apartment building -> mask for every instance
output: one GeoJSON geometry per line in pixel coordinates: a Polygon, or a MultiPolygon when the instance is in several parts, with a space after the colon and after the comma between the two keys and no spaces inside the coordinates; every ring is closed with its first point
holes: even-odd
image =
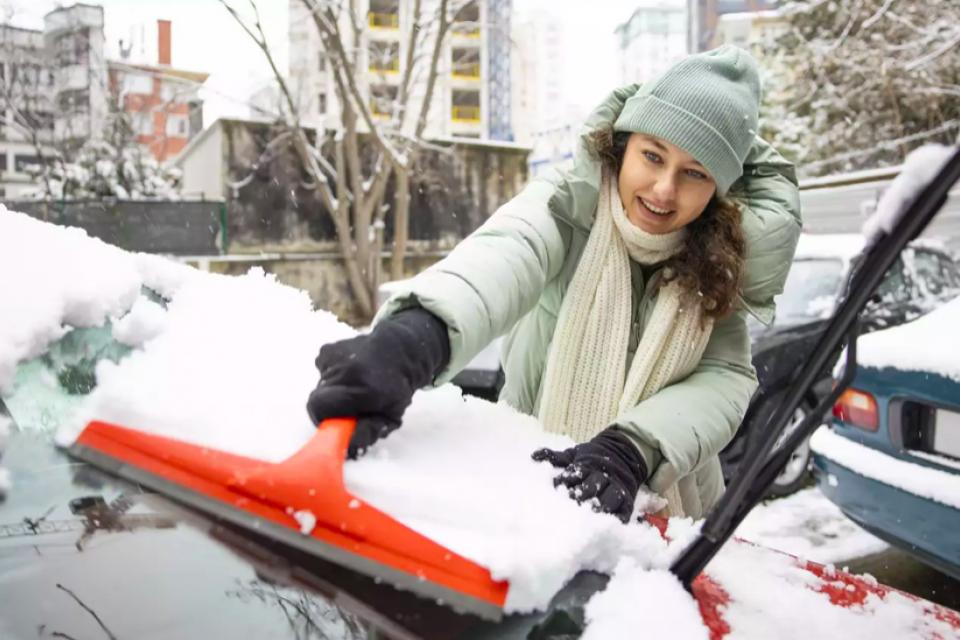
{"type": "Polygon", "coordinates": [[[6,26],[0,28],[0,197],[16,198],[34,186],[24,167],[37,164],[46,153],[81,146],[86,140],[103,137],[110,114],[125,114],[133,127],[135,142],[145,146],[158,161],[169,159],[185,147],[190,138],[202,129],[202,103],[197,93],[208,75],[172,68],[171,34],[172,26],[169,21],[158,21],[157,64],[133,64],[123,56],[117,61],[106,57],[104,28],[105,16],[101,6],[80,3],[57,8],[45,15],[43,29],[23,29],[6,26]]]}
{"type": "Polygon", "coordinates": [[[618,39],[621,79],[623,83],[645,82],[659,75],[688,53],[687,9],[682,0],[649,0],[646,4],[636,9],[628,21],[618,26],[615,32],[618,39]]]}
{"type": "MultiPolygon", "coordinates": [[[[488,138],[490,130],[490,110],[487,17],[487,0],[479,0],[458,12],[441,50],[436,85],[428,113],[428,125],[424,135],[429,138],[488,138]]],[[[361,19],[356,40],[349,16],[343,15],[341,28],[347,49],[359,51],[357,83],[360,91],[368,99],[373,117],[386,119],[399,115],[397,99],[407,57],[413,18],[414,0],[359,0],[361,19]]],[[[317,28],[300,0],[289,0],[290,86],[304,125],[321,128],[339,122],[339,104],[330,72],[329,53],[323,49],[317,28]]],[[[414,127],[426,93],[426,72],[435,41],[435,35],[421,40],[420,50],[415,52],[421,72],[414,79],[404,124],[407,132],[414,127]]],[[[274,100],[273,89],[267,87],[257,99],[270,105],[274,100]]],[[[423,0],[424,12],[434,11],[438,3],[433,0],[423,0]]]]}

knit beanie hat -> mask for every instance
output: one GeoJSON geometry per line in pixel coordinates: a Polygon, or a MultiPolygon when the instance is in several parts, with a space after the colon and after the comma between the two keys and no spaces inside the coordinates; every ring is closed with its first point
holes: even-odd
{"type": "Polygon", "coordinates": [[[743,163],[756,135],[761,94],[761,87],[756,61],[745,51],[730,44],[717,49],[685,57],[658,77],[642,85],[635,95],[628,99],[614,126],[615,130],[648,134],[669,142],[689,153],[707,169],[716,181],[718,195],[724,195],[743,173],[743,163]]]}

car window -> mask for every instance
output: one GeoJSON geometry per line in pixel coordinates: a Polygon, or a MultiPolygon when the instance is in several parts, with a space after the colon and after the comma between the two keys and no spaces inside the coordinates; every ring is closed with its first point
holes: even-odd
{"type": "Polygon", "coordinates": [[[904,303],[910,300],[910,294],[907,280],[905,274],[903,261],[898,260],[890,269],[878,288],[877,293],[882,304],[889,304],[904,303]]]}
{"type": "Polygon", "coordinates": [[[945,301],[957,297],[958,291],[956,265],[944,255],[934,252],[921,249],[904,251],[904,258],[909,268],[911,278],[913,282],[912,292],[914,301],[923,311],[928,311],[945,301]]]}
{"type": "Polygon", "coordinates": [[[841,288],[844,266],[840,259],[799,259],[794,261],[784,286],[784,291],[777,299],[777,309],[776,324],[792,324],[827,317],[832,312],[841,288]]]}

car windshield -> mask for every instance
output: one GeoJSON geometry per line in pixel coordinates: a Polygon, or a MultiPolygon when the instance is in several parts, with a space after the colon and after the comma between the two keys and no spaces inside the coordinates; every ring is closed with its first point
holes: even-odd
{"type": "Polygon", "coordinates": [[[784,292],[777,299],[777,309],[775,325],[791,325],[828,317],[832,311],[840,290],[844,267],[843,262],[838,259],[796,259],[791,269],[784,287],[784,292]]]}

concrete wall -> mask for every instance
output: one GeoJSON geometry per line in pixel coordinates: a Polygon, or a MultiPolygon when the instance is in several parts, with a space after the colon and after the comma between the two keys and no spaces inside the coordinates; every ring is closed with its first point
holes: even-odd
{"type": "MultiPolygon", "coordinates": [[[[328,251],[336,248],[336,237],[330,216],[313,190],[305,188],[300,164],[293,150],[287,147],[264,157],[264,149],[282,130],[270,124],[222,120],[223,177],[226,183],[239,185],[237,189],[227,189],[228,219],[231,252],[307,252],[328,251]]],[[[416,170],[411,192],[410,217],[410,239],[432,243],[435,250],[448,248],[473,231],[500,206],[521,191],[528,178],[527,160],[529,149],[521,146],[472,142],[464,143],[447,140],[435,143],[448,150],[428,152],[416,170]]],[[[388,246],[393,237],[393,215],[387,212],[385,236],[388,246]]],[[[392,178],[386,190],[385,204],[391,207],[395,184],[392,178]]],[[[366,159],[371,162],[374,155],[371,150],[366,159]]]]}
{"type": "Polygon", "coordinates": [[[214,200],[225,198],[227,194],[222,171],[223,139],[221,128],[219,124],[214,124],[210,131],[204,133],[204,139],[200,141],[193,153],[184,159],[182,164],[181,193],[187,198],[202,198],[214,200]]]}

